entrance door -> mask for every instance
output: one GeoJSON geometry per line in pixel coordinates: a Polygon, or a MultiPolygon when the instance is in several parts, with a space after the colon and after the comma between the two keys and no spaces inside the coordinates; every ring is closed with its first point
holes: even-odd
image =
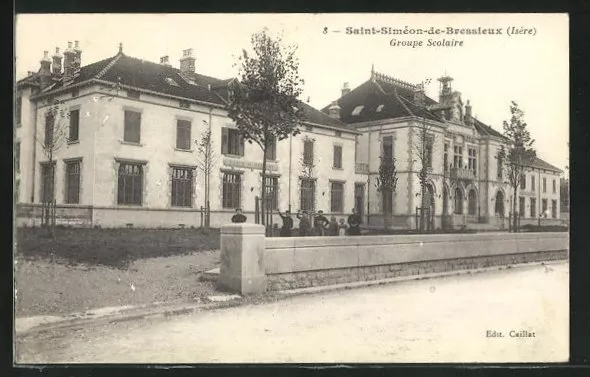
{"type": "Polygon", "coordinates": [[[365,186],[366,185],[357,183],[356,185],[355,183],[355,207],[361,217],[364,216],[364,190],[365,186]]]}
{"type": "Polygon", "coordinates": [[[498,191],[495,198],[495,214],[499,216],[500,217],[504,217],[504,196],[502,192],[498,191]]]}

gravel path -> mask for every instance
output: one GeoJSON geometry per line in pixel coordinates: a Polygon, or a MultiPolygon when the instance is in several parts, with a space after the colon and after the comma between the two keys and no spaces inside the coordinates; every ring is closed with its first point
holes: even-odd
{"type": "Polygon", "coordinates": [[[42,315],[65,315],[103,307],[150,304],[157,302],[184,302],[215,293],[214,283],[199,280],[201,273],[219,265],[219,250],[197,252],[187,255],[146,259],[133,262],[127,269],[119,269],[102,266],[72,266],[43,260],[27,261],[18,259],[15,265],[16,309],[16,317],[26,317],[42,315]]]}

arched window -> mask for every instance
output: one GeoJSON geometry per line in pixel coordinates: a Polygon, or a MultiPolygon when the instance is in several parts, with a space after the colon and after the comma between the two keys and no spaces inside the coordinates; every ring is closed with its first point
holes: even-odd
{"type": "Polygon", "coordinates": [[[476,210],[477,204],[476,193],[474,189],[469,190],[468,199],[468,214],[471,215],[476,215],[476,210]]]}
{"type": "Polygon", "coordinates": [[[455,190],[454,199],[455,204],[454,213],[457,214],[463,214],[463,194],[460,188],[456,188],[455,190]]]}

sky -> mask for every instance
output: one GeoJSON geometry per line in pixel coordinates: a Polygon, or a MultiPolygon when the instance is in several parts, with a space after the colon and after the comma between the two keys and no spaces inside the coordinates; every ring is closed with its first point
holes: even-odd
{"type": "Polygon", "coordinates": [[[431,98],[438,99],[438,78],[446,74],[453,77],[453,89],[461,92],[463,102],[470,101],[473,114],[481,121],[502,132],[502,121],[510,119],[510,101],[516,101],[523,110],[539,157],[563,170],[569,165],[569,57],[568,18],[565,14],[358,14],[42,14],[17,16],[15,36],[15,73],[17,79],[25,77],[28,71],[37,71],[45,50],[52,56],[58,46],[63,53],[68,41],[78,40],[82,49],[82,66],[115,55],[121,42],[126,55],[158,63],[162,56],[168,55],[173,66],[178,67],[183,49],[193,48],[197,73],[222,78],[238,77],[237,58],[243,49],[249,49],[251,35],[265,27],[274,35],[281,35],[285,44],[297,46],[300,74],[305,80],[302,98],[318,109],[339,98],[344,81],[354,88],[369,79],[372,65],[379,72],[413,84],[432,79],[426,89],[431,98]],[[477,28],[499,30],[502,34],[464,34],[477,28]],[[462,42],[461,46],[429,46],[428,41],[462,42]],[[389,32],[403,31],[398,34],[367,34],[368,29],[380,30],[384,27],[389,32]],[[444,34],[426,34],[436,29],[443,30],[444,34]],[[463,32],[448,34],[449,28],[463,32]],[[512,27],[525,33],[512,33],[512,27]]]}

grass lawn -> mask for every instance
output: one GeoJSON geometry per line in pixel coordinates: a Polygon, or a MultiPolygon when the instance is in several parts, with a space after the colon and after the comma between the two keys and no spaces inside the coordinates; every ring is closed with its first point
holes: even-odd
{"type": "Polygon", "coordinates": [[[208,234],[196,229],[126,229],[68,228],[56,227],[54,239],[48,236],[47,229],[39,228],[19,228],[16,235],[17,247],[16,253],[17,257],[27,260],[36,260],[40,259],[61,262],[72,265],[100,265],[119,268],[127,268],[132,261],[149,258],[184,255],[195,252],[219,249],[219,230],[211,230],[208,234]]]}

